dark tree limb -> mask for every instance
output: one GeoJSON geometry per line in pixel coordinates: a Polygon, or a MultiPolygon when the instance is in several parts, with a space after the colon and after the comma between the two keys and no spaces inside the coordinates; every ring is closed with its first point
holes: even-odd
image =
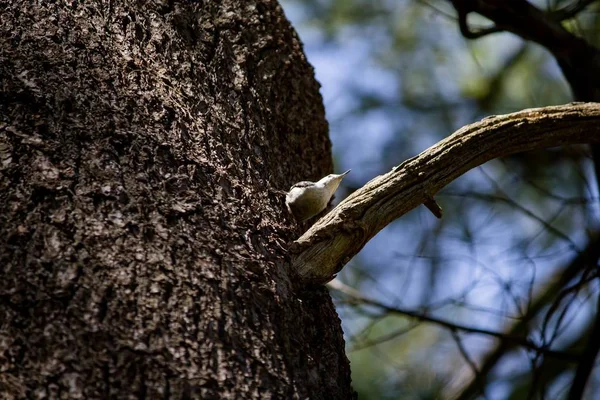
{"type": "Polygon", "coordinates": [[[582,399],[585,391],[586,384],[594,368],[596,358],[600,350],[600,297],[599,295],[596,314],[594,324],[589,337],[588,342],[582,354],[582,359],[579,363],[569,392],[568,400],[578,400],[582,399]]]}
{"type": "Polygon", "coordinates": [[[461,33],[465,38],[470,39],[477,39],[487,35],[495,33],[502,32],[502,29],[497,26],[497,25],[489,27],[479,29],[474,31],[469,27],[467,19],[469,12],[470,14],[473,10],[468,7],[470,5],[469,2],[453,2],[455,7],[458,14],[458,18],[459,28],[461,33]]]}
{"type": "Polygon", "coordinates": [[[352,194],[327,215],[322,218],[291,246],[293,266],[303,283],[326,282],[335,274],[376,234],[391,222],[430,198],[447,184],[466,172],[492,159],[530,150],[573,144],[590,143],[600,143],[600,103],[577,103],[568,105],[525,110],[511,114],[486,118],[478,122],[464,127],[417,156],[407,160],[387,174],[377,177],[352,194]]]}
{"type": "Polygon", "coordinates": [[[559,11],[554,15],[545,12],[537,8],[525,0],[450,0],[457,11],[459,16],[459,26],[461,18],[466,20],[466,15],[470,13],[477,13],[489,19],[494,23],[496,28],[516,34],[526,40],[530,40],[543,46],[547,49],[559,60],[567,60],[579,52],[593,53],[597,54],[598,50],[580,38],[567,31],[560,23],[560,19],[569,16],[574,16],[573,11],[559,11]]]}
{"type": "MultiPolygon", "coordinates": [[[[580,38],[569,32],[562,26],[560,21],[573,17],[590,5],[595,0],[580,0],[557,11],[547,13],[537,8],[524,0],[450,0],[457,11],[459,18],[459,27],[464,37],[474,39],[485,35],[485,31],[471,33],[466,21],[466,16],[470,13],[477,13],[489,19],[495,24],[494,28],[514,33],[522,38],[536,43],[544,47],[553,54],[570,86],[576,101],[600,102],[600,50],[580,38]]],[[[600,146],[592,146],[592,152],[597,183],[600,188],[600,146]]]]}

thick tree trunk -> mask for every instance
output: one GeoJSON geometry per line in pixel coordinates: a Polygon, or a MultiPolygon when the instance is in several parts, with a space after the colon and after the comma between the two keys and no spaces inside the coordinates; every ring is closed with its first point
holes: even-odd
{"type": "Polygon", "coordinates": [[[7,398],[324,398],[353,398],[340,323],[326,290],[318,288],[295,293],[286,247],[298,234],[285,210],[279,191],[304,178],[317,178],[331,171],[331,155],[321,97],[300,43],[275,0],[182,2],[82,2],[65,0],[56,2],[0,1],[0,285],[0,393],[7,398]]]}

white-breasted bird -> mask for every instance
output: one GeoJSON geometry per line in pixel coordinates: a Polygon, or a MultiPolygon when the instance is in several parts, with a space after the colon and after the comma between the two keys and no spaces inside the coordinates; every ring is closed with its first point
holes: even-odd
{"type": "Polygon", "coordinates": [[[341,174],[330,174],[316,182],[304,181],[294,184],[290,189],[286,196],[286,204],[288,209],[298,221],[304,221],[318,214],[326,208],[330,200],[340,184],[344,176],[350,172],[349,170],[341,174]]]}

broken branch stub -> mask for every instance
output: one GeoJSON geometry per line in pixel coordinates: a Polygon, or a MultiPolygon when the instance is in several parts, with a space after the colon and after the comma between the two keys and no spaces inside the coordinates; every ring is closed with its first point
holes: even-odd
{"type": "Polygon", "coordinates": [[[510,114],[487,117],[480,121],[466,126],[414,157],[405,161],[388,173],[378,176],[350,195],[334,209],[318,221],[294,243],[291,249],[293,267],[302,281],[308,283],[328,281],[382,229],[391,222],[421,204],[428,201],[443,187],[466,172],[490,160],[521,152],[565,145],[589,143],[600,143],[600,103],[573,103],[566,105],[529,109],[510,114]]]}

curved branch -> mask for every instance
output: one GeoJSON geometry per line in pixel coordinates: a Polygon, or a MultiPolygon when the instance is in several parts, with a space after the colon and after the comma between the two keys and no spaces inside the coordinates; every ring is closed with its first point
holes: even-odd
{"type": "MultiPolygon", "coordinates": [[[[600,79],[598,72],[600,65],[600,49],[594,46],[570,32],[562,26],[561,21],[573,17],[595,1],[589,0],[581,0],[569,7],[553,12],[545,12],[525,0],[447,0],[452,3],[460,17],[469,13],[478,13],[493,22],[494,26],[498,29],[514,33],[524,39],[532,41],[544,47],[553,54],[562,70],[572,89],[576,101],[598,101],[600,97],[600,79]]],[[[459,26],[462,32],[465,28],[460,24],[467,24],[459,19],[459,26]]],[[[470,38],[468,31],[466,38],[470,38]]]]}
{"type": "MultiPolygon", "coordinates": [[[[459,16],[459,26],[466,38],[478,38],[469,31],[466,21],[466,14],[473,12],[477,13],[492,21],[497,28],[514,33],[524,39],[540,44],[553,54],[570,86],[576,101],[600,101],[600,49],[573,34],[562,26],[561,21],[574,17],[597,0],[578,0],[561,10],[550,12],[544,12],[525,0],[448,0],[455,8],[459,16]]],[[[600,187],[600,146],[592,146],[592,153],[597,183],[600,187]]]]}
{"type": "Polygon", "coordinates": [[[472,10],[466,7],[466,4],[463,4],[463,2],[454,2],[454,4],[458,14],[458,18],[459,28],[461,33],[465,38],[470,39],[477,39],[490,34],[502,32],[503,30],[496,25],[489,27],[473,31],[469,26],[467,20],[468,15],[472,10]]]}
{"type": "Polygon", "coordinates": [[[488,117],[476,123],[465,126],[415,157],[407,160],[388,173],[375,178],[353,193],[314,225],[291,246],[292,264],[303,284],[328,281],[376,234],[391,222],[429,199],[443,187],[464,173],[492,159],[530,150],[573,144],[600,143],[600,103],[573,103],[568,105],[529,109],[506,115],[488,117]]]}
{"type": "Polygon", "coordinates": [[[579,13],[583,11],[589,6],[597,0],[578,0],[561,9],[554,11],[552,11],[549,13],[552,18],[558,21],[562,21],[570,19],[576,17],[579,13]]]}
{"type": "Polygon", "coordinates": [[[541,10],[525,0],[515,0],[508,2],[504,0],[449,0],[456,9],[458,14],[478,13],[493,22],[496,28],[514,33],[524,39],[533,41],[545,47],[557,57],[562,57],[572,53],[574,49],[587,45],[584,41],[569,32],[561,25],[560,20],[564,13],[552,15],[541,10]]]}

